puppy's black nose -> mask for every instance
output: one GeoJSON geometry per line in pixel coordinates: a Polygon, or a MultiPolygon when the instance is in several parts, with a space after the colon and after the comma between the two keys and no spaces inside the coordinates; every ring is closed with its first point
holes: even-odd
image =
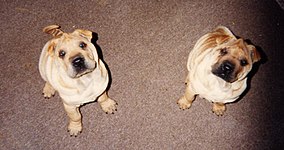
{"type": "Polygon", "coordinates": [[[220,70],[218,76],[222,78],[227,81],[231,80],[231,76],[234,71],[235,65],[228,61],[226,61],[222,63],[220,67],[220,70]]]}
{"type": "Polygon", "coordinates": [[[234,69],[234,65],[228,61],[224,62],[221,66],[221,68],[224,74],[230,74],[234,69]]]}
{"type": "Polygon", "coordinates": [[[225,61],[223,62],[219,65],[220,64],[215,64],[217,65],[213,66],[212,73],[217,76],[221,78],[227,82],[232,82],[234,81],[236,76],[235,77],[234,71],[235,67],[234,63],[233,63],[229,61],[225,61]]]}
{"type": "Polygon", "coordinates": [[[85,64],[85,59],[82,57],[75,57],[72,62],[72,63],[74,67],[77,71],[84,71],[82,70],[86,69],[85,64]]]}

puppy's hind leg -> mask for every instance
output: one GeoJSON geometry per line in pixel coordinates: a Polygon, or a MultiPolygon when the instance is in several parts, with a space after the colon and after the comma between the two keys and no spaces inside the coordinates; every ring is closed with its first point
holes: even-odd
{"type": "Polygon", "coordinates": [[[114,113],[116,111],[116,107],[117,103],[113,100],[109,98],[106,91],[98,98],[98,101],[100,105],[104,112],[109,113],[114,113]]]}
{"type": "Polygon", "coordinates": [[[55,90],[51,85],[49,82],[46,82],[44,87],[43,90],[43,94],[45,98],[49,98],[55,95],[55,90]]]}
{"type": "Polygon", "coordinates": [[[194,101],[196,93],[195,95],[195,93],[191,87],[189,82],[187,81],[186,89],[185,92],[184,96],[181,97],[177,102],[178,106],[179,104],[180,109],[184,109],[182,110],[190,108],[190,105],[191,107],[193,101],[194,101]]]}
{"type": "Polygon", "coordinates": [[[69,118],[68,131],[69,131],[71,136],[77,136],[82,130],[82,119],[81,114],[79,110],[79,107],[67,105],[68,104],[62,103],[64,104],[64,108],[69,118]]]}

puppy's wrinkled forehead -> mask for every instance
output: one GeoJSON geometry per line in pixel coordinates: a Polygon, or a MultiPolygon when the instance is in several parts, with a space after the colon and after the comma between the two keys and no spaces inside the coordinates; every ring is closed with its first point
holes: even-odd
{"type": "Polygon", "coordinates": [[[77,41],[86,41],[87,43],[87,39],[78,35],[75,35],[71,33],[63,33],[63,34],[60,39],[62,41],[60,42],[67,43],[77,41]]]}
{"type": "Polygon", "coordinates": [[[78,47],[79,43],[84,42],[84,43],[88,43],[88,40],[85,38],[78,35],[74,35],[71,33],[63,33],[61,37],[58,40],[58,47],[60,48],[64,47],[65,48],[75,48],[79,47],[79,45],[78,47]]]}
{"type": "Polygon", "coordinates": [[[241,57],[239,56],[245,57],[249,56],[249,52],[246,46],[246,45],[242,39],[238,39],[238,40],[232,42],[228,44],[228,48],[230,55],[234,56],[235,57],[241,57]]]}

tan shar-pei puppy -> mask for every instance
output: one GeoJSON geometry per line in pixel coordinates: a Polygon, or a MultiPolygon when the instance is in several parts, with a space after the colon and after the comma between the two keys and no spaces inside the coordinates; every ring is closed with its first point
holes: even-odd
{"type": "Polygon", "coordinates": [[[42,50],[39,62],[39,70],[42,77],[46,82],[43,91],[44,97],[49,98],[54,95],[56,91],[57,91],[62,99],[65,110],[69,118],[68,130],[71,136],[77,136],[82,130],[82,119],[79,107],[84,104],[97,100],[103,110],[107,113],[113,113],[116,109],[116,102],[108,97],[106,89],[109,83],[109,75],[104,63],[98,56],[97,50],[91,41],[92,37],[92,32],[87,30],[77,29],[71,33],[65,33],[56,25],[51,25],[43,28],[43,32],[53,35],[53,38],[46,43],[42,50]]]}
{"type": "Polygon", "coordinates": [[[233,102],[238,99],[241,94],[243,93],[247,86],[247,75],[251,70],[254,63],[260,60],[260,55],[254,46],[247,43],[241,38],[236,38],[230,30],[223,26],[219,26],[213,31],[203,36],[199,39],[190,53],[187,64],[187,68],[189,72],[186,81],[187,84],[185,94],[177,102],[182,110],[189,108],[197,95],[213,103],[213,111],[217,116],[223,115],[226,109],[225,104],[233,102]]]}

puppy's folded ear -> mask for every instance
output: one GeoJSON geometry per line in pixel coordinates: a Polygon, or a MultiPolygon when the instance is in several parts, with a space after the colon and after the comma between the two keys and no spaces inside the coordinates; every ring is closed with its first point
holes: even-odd
{"type": "Polygon", "coordinates": [[[256,46],[251,45],[247,45],[247,47],[250,52],[252,60],[253,63],[257,62],[261,59],[261,55],[260,54],[255,47],[256,46]]]}
{"type": "Polygon", "coordinates": [[[71,34],[78,35],[85,38],[89,41],[91,41],[92,37],[92,31],[80,29],[77,29],[71,34]]]}
{"type": "Polygon", "coordinates": [[[64,31],[60,30],[61,27],[57,25],[50,25],[46,27],[43,29],[43,33],[44,31],[45,33],[53,35],[54,37],[59,36],[60,36],[64,33],[62,32],[64,31]]]}
{"type": "Polygon", "coordinates": [[[55,41],[51,40],[48,46],[47,50],[49,55],[52,56],[54,55],[55,47],[56,46],[55,41]]]}
{"type": "Polygon", "coordinates": [[[219,26],[213,31],[216,32],[216,38],[215,36],[217,44],[220,45],[227,42],[228,40],[232,39],[236,39],[236,37],[234,35],[227,27],[223,26],[219,26]]]}
{"type": "Polygon", "coordinates": [[[229,39],[230,39],[232,38],[226,35],[220,35],[216,37],[216,41],[217,45],[220,45],[229,41],[229,39]]]}

